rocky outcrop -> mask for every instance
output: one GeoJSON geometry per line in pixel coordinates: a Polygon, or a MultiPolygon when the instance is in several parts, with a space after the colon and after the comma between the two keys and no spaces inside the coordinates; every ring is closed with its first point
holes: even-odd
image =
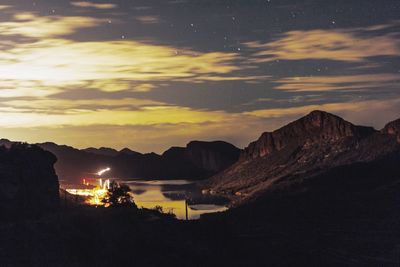
{"type": "Polygon", "coordinates": [[[162,161],[167,170],[166,174],[175,172],[179,176],[195,177],[200,178],[205,178],[225,169],[237,161],[240,154],[240,149],[228,143],[220,141],[209,142],[199,141],[192,141],[185,147],[173,147],[169,149],[162,154],[162,161]]]}
{"type": "Polygon", "coordinates": [[[221,171],[225,169],[237,161],[239,157],[241,150],[231,144],[221,141],[207,142],[195,141],[191,141],[186,147],[185,152],[185,156],[198,167],[206,170],[212,172],[217,172],[221,171]]]}
{"type": "Polygon", "coordinates": [[[386,134],[393,135],[397,136],[397,140],[400,144],[400,119],[393,121],[387,124],[381,131],[381,132],[386,134]]]}
{"type": "Polygon", "coordinates": [[[271,133],[264,133],[257,141],[252,143],[244,150],[239,161],[224,171],[212,177],[207,186],[209,191],[232,196],[239,196],[241,200],[249,199],[268,192],[279,190],[288,190],[301,184],[312,177],[319,175],[337,167],[361,163],[372,162],[381,158],[400,152],[400,146],[392,135],[396,133],[396,123],[391,123],[387,129],[380,132],[370,127],[356,126],[334,115],[320,111],[313,111],[308,115],[271,133]]]}
{"type": "Polygon", "coordinates": [[[321,140],[331,142],[338,140],[345,137],[352,137],[361,138],[366,136],[375,132],[375,130],[370,127],[356,126],[346,121],[339,117],[329,113],[321,111],[313,111],[308,115],[277,130],[273,132],[264,132],[259,139],[248,146],[241,155],[241,159],[246,159],[266,156],[282,149],[294,143],[312,142],[316,140],[321,140]]]}
{"type": "Polygon", "coordinates": [[[59,188],[58,179],[53,166],[56,161],[56,157],[52,154],[34,145],[16,143],[8,147],[0,146],[0,212],[9,216],[21,216],[49,211],[57,208],[59,197],[59,188]]]}

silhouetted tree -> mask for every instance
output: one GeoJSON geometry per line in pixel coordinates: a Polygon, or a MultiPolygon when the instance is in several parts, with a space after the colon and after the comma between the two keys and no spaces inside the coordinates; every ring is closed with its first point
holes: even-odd
{"type": "Polygon", "coordinates": [[[127,185],[123,184],[120,184],[114,181],[113,180],[110,184],[110,189],[109,187],[106,197],[101,201],[107,205],[107,204],[111,207],[119,207],[123,206],[128,207],[137,208],[136,204],[134,202],[133,198],[130,193],[131,189],[127,185]]]}

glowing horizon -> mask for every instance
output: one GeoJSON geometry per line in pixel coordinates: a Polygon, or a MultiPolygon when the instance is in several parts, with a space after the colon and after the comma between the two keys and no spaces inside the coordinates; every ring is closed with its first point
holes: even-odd
{"type": "Polygon", "coordinates": [[[3,138],[33,143],[51,141],[80,148],[95,147],[129,148],[141,152],[161,152],[172,146],[181,146],[192,140],[225,140],[242,148],[266,130],[272,130],[315,109],[323,109],[337,114],[354,123],[372,125],[379,129],[386,122],[400,117],[399,93],[400,71],[400,38],[398,34],[400,23],[396,7],[383,4],[377,6],[367,0],[361,13],[351,12],[356,2],[350,1],[342,7],[347,12],[337,13],[331,4],[285,5],[273,1],[263,4],[252,2],[229,5],[218,3],[205,7],[193,1],[145,2],[126,3],[116,0],[99,3],[92,1],[43,1],[28,5],[22,0],[4,0],[0,6],[0,126],[3,138]],[[370,14],[372,5],[379,15],[366,21],[363,15],[370,14]],[[194,16],[175,15],[184,9],[194,16]],[[324,16],[313,13],[314,9],[324,10],[324,16]]]}

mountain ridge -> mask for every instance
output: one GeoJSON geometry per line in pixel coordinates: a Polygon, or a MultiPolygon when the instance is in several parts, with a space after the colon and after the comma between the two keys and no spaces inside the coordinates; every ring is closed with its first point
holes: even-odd
{"type": "Polygon", "coordinates": [[[213,176],[204,187],[206,192],[221,194],[232,198],[234,202],[244,202],[250,200],[266,193],[278,190],[288,191],[295,184],[301,184],[305,181],[334,168],[361,162],[372,162],[386,156],[400,151],[400,146],[397,133],[399,119],[379,132],[371,127],[357,126],[335,115],[321,111],[313,111],[307,115],[276,130],[271,133],[263,133],[259,139],[245,148],[241,155],[240,160],[225,170],[213,176]]]}
{"type": "MultiPolygon", "coordinates": [[[[161,155],[154,153],[146,153],[144,154],[125,148],[119,151],[107,147],[79,149],[66,145],[59,145],[53,142],[37,143],[38,146],[54,154],[59,159],[54,166],[61,181],[78,182],[80,178],[93,176],[99,169],[111,166],[110,177],[129,178],[162,179],[205,179],[218,172],[226,168],[238,160],[240,153],[240,149],[224,141],[193,141],[188,143],[186,147],[173,147],[167,150],[161,155]]],[[[5,139],[1,139],[0,145],[10,146],[15,142],[5,139]]]]}
{"type": "Polygon", "coordinates": [[[335,115],[320,110],[316,110],[303,117],[280,128],[272,132],[264,132],[257,141],[251,142],[248,147],[245,148],[241,156],[241,159],[260,157],[267,155],[275,151],[279,151],[286,145],[295,139],[301,138],[318,139],[338,139],[342,137],[353,136],[359,138],[365,137],[369,134],[376,132],[372,127],[358,126],[354,125],[335,115]]]}

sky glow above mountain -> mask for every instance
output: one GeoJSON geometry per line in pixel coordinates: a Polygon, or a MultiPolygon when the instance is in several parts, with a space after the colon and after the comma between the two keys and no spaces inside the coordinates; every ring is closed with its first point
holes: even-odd
{"type": "Polygon", "coordinates": [[[274,129],[315,109],[330,111],[359,124],[374,122],[374,127],[381,128],[385,122],[400,117],[400,1],[382,1],[362,0],[334,1],[252,0],[208,1],[180,0],[170,1],[134,0],[95,1],[25,0],[1,0],[0,5],[0,123],[2,137],[31,142],[53,141],[78,147],[107,146],[116,148],[129,147],[134,150],[159,152],[173,145],[183,145],[192,140],[227,140],[242,148],[264,131],[274,129]]]}

